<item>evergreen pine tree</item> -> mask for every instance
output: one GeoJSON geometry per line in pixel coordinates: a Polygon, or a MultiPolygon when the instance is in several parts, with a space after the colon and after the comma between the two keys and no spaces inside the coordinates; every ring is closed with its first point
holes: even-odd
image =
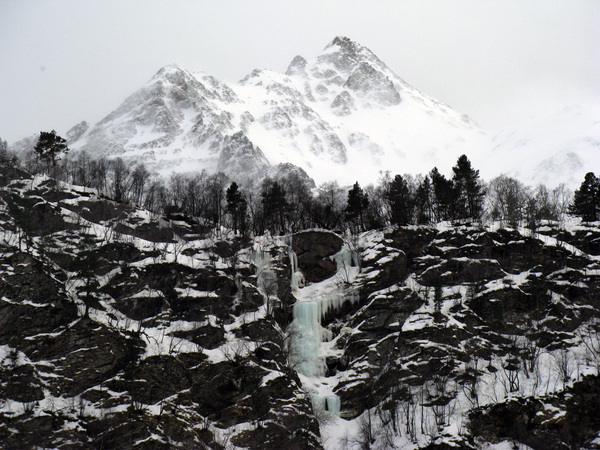
{"type": "Polygon", "coordinates": [[[483,209],[483,201],[484,191],[483,186],[479,178],[479,171],[472,168],[471,163],[465,154],[458,158],[456,165],[453,168],[454,175],[452,180],[454,191],[454,219],[478,218],[481,214],[483,209]]]}
{"type": "Polygon", "coordinates": [[[266,225],[274,235],[277,231],[281,234],[285,233],[288,204],[285,191],[281,185],[276,181],[266,179],[263,185],[263,189],[261,195],[262,199],[263,211],[266,225]]]}
{"type": "Polygon", "coordinates": [[[432,218],[431,191],[431,183],[429,177],[427,175],[419,184],[416,191],[414,201],[416,222],[419,224],[427,224],[431,222],[432,218]]]}
{"type": "Polygon", "coordinates": [[[391,212],[391,223],[403,226],[408,225],[412,218],[412,213],[413,199],[408,184],[401,175],[396,175],[390,183],[386,192],[385,197],[391,212]]]}
{"type": "Polygon", "coordinates": [[[585,177],[579,189],[575,191],[573,202],[569,208],[569,213],[581,217],[584,222],[597,221],[600,213],[600,180],[594,173],[590,172],[585,175],[585,177]]]}
{"type": "Polygon", "coordinates": [[[234,233],[238,233],[238,228],[241,232],[245,232],[245,220],[247,208],[247,203],[243,197],[238,185],[233,181],[226,192],[227,211],[231,216],[234,233]]]}
{"type": "Polygon", "coordinates": [[[345,210],[346,218],[349,222],[357,222],[360,229],[364,231],[365,228],[364,223],[364,215],[369,203],[368,196],[363,191],[358,182],[356,182],[348,193],[347,206],[345,210]]]}
{"type": "Polygon", "coordinates": [[[430,176],[435,200],[435,204],[436,220],[450,220],[452,217],[452,213],[454,210],[454,203],[455,193],[452,180],[448,179],[438,171],[437,167],[433,167],[435,168],[430,172],[430,176]]]}
{"type": "Polygon", "coordinates": [[[34,150],[40,160],[45,161],[49,166],[50,164],[53,171],[56,169],[56,162],[60,159],[59,155],[62,153],[66,154],[69,150],[65,139],[57,135],[56,131],[52,130],[51,132],[41,132],[39,139],[34,148],[34,150]]]}

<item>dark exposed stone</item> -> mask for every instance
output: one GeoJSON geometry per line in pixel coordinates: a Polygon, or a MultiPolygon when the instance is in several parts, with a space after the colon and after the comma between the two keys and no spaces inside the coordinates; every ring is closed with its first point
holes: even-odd
{"type": "Polygon", "coordinates": [[[512,400],[476,410],[469,415],[471,433],[493,443],[509,438],[534,448],[554,450],[569,448],[590,448],[591,441],[596,438],[600,423],[600,385],[598,377],[587,377],[582,381],[577,383],[566,391],[543,399],[531,398],[512,400]]]}
{"type": "Polygon", "coordinates": [[[126,367],[134,357],[127,339],[120,334],[87,319],[82,319],[56,336],[20,342],[20,348],[32,361],[51,361],[56,366],[55,370],[59,377],[49,380],[49,385],[54,392],[69,396],[78,394],[110,377],[126,367]]]}
{"type": "Polygon", "coordinates": [[[461,259],[446,259],[439,264],[430,268],[420,275],[422,284],[429,286],[434,286],[436,282],[440,281],[445,285],[456,285],[464,283],[481,283],[502,278],[506,275],[496,260],[484,259],[461,259]]]}
{"type": "Polygon", "coordinates": [[[28,364],[11,368],[0,367],[0,379],[7,380],[6,384],[0,384],[0,396],[22,402],[32,402],[44,399],[44,394],[42,388],[42,383],[34,367],[28,364]]]}
{"type": "Polygon", "coordinates": [[[191,378],[186,367],[179,361],[175,357],[167,355],[160,355],[147,358],[142,361],[137,367],[135,371],[136,380],[133,384],[131,391],[132,396],[135,400],[145,404],[153,404],[160,400],[175,394],[190,387],[191,385],[191,378]]]}
{"type": "Polygon", "coordinates": [[[224,341],[224,329],[220,327],[216,327],[209,325],[204,326],[192,330],[186,331],[177,331],[171,334],[179,338],[183,338],[191,341],[203,348],[212,349],[219,347],[224,341]]]}
{"type": "Polygon", "coordinates": [[[333,276],[336,272],[336,264],[329,258],[341,249],[343,242],[342,238],[333,232],[323,231],[304,231],[293,235],[292,247],[298,258],[298,265],[304,276],[308,282],[318,282],[333,276]]]}

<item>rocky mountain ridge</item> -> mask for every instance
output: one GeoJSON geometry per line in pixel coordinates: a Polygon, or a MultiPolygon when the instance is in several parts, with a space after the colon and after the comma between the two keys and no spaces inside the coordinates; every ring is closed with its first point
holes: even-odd
{"type": "MultiPolygon", "coordinates": [[[[345,37],[336,37],[314,60],[308,61],[300,56],[294,57],[284,74],[262,69],[254,70],[238,83],[228,85],[205,73],[194,73],[174,65],[164,67],[143,87],[134,93],[97,124],[79,123],[65,134],[74,151],[85,151],[93,157],[123,158],[133,164],[142,163],[166,176],[173,172],[223,171],[232,179],[242,183],[287,172],[290,167],[304,171],[318,183],[335,180],[343,184],[376,182],[382,171],[405,173],[426,173],[434,167],[449,166],[459,155],[467,153],[487,180],[504,173],[528,184],[543,183],[552,187],[562,183],[573,189],[591,165],[596,163],[600,135],[597,104],[579,105],[520,124],[495,136],[485,133],[467,116],[423,94],[400,78],[367,48],[345,37]],[[233,152],[245,160],[242,165],[222,163],[223,153],[232,155],[230,143],[235,134],[241,145],[233,152]]],[[[13,151],[24,155],[35,145],[36,136],[11,144],[13,151]]]]}
{"type": "MultiPolygon", "coordinates": [[[[396,173],[428,173],[434,166],[447,167],[460,155],[467,154],[487,180],[504,173],[531,185],[543,183],[552,187],[562,183],[573,189],[589,168],[596,163],[600,136],[597,104],[580,105],[522,123],[495,136],[485,133],[467,116],[423,94],[396,75],[369,49],[345,37],[335,37],[314,60],[308,61],[299,55],[293,58],[284,74],[262,69],[255,70],[237,83],[228,85],[205,73],[193,73],[175,65],[165,66],[144,86],[129,97],[116,109],[94,125],[82,121],[65,134],[74,152],[84,151],[93,157],[122,158],[133,164],[142,163],[166,176],[174,172],[224,171],[232,180],[242,183],[287,171],[292,165],[304,171],[318,183],[335,180],[343,184],[377,182],[381,171],[396,173]],[[243,164],[224,164],[222,160],[234,154],[245,160],[243,164]],[[232,136],[240,145],[232,152],[232,136]]],[[[11,144],[12,151],[25,155],[35,143],[36,135],[11,144]]]]}
{"type": "Polygon", "coordinates": [[[402,448],[492,448],[514,442],[534,448],[599,448],[600,442],[597,402],[600,361],[600,228],[596,225],[547,224],[535,230],[503,228],[500,224],[388,228],[355,235],[310,229],[288,236],[245,237],[209,229],[182,215],[161,216],[100,196],[94,191],[3,167],[0,176],[0,447],[105,448],[402,448]]]}
{"type": "MultiPolygon", "coordinates": [[[[600,138],[596,119],[598,107],[561,112],[558,117],[507,131],[493,140],[468,117],[423,94],[400,78],[367,48],[345,37],[336,37],[314,60],[308,61],[300,56],[295,56],[284,74],[262,69],[254,70],[238,83],[228,85],[205,73],[194,73],[174,65],[164,67],[147,83],[97,124],[80,123],[65,134],[73,151],[85,151],[93,157],[122,158],[132,163],[142,163],[166,176],[173,172],[223,171],[239,183],[285,171],[283,164],[291,164],[302,169],[319,184],[334,179],[343,184],[376,182],[382,170],[394,173],[428,173],[434,166],[449,167],[461,154],[467,154],[487,180],[506,172],[529,184],[543,182],[552,186],[564,182],[573,189],[590,166],[597,162],[597,148],[600,138]],[[232,154],[245,160],[240,164],[226,164],[232,154]],[[527,159],[518,157],[527,151],[527,159]],[[238,143],[234,151],[230,142],[238,143]]],[[[22,153],[36,143],[34,138],[13,143],[12,149],[22,153]]]]}

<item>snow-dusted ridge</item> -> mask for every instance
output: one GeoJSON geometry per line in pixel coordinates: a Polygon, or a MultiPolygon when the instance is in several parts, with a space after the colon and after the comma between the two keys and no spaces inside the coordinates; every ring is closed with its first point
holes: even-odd
{"type": "MultiPolygon", "coordinates": [[[[486,180],[505,172],[528,184],[543,182],[553,186],[563,182],[573,189],[598,160],[600,133],[598,126],[599,105],[583,106],[518,126],[502,133],[494,139],[480,128],[466,115],[424,94],[404,81],[367,48],[345,37],[336,37],[310,62],[296,55],[284,74],[262,69],[253,71],[239,82],[228,85],[205,73],[195,73],[175,65],[165,66],[144,86],[129,97],[116,109],[95,125],[81,123],[66,133],[73,151],[85,151],[95,157],[121,157],[133,163],[141,162],[165,176],[173,172],[223,171],[238,183],[273,174],[280,163],[290,163],[304,170],[318,183],[335,179],[342,184],[377,182],[381,171],[396,173],[428,173],[435,165],[443,172],[449,170],[461,154],[467,154],[486,180]],[[245,160],[243,164],[220,164],[224,149],[245,160]],[[245,137],[237,142],[248,142],[232,152],[229,139],[240,132],[245,137]]],[[[16,142],[12,149],[22,152],[33,145],[35,138],[16,142]]]]}

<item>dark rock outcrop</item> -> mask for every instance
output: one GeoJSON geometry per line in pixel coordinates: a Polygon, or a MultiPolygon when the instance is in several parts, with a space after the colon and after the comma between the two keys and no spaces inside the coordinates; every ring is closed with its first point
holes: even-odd
{"type": "Polygon", "coordinates": [[[322,448],[321,431],[336,423],[318,395],[311,402],[308,377],[301,376],[289,346],[298,329],[290,325],[297,299],[320,301],[320,327],[311,330],[329,342],[321,346],[325,375],[316,382],[341,398],[341,418],[355,420],[357,432],[348,438],[369,445],[385,447],[396,438],[417,442],[424,448],[473,448],[507,439],[537,448],[592,448],[597,447],[599,382],[594,374],[599,366],[600,273],[597,259],[589,254],[600,234],[593,225],[564,230],[546,225],[542,235],[461,225],[444,230],[426,227],[408,227],[374,230],[346,239],[354,251],[352,264],[337,272],[333,257],[346,241],[330,231],[308,230],[287,238],[207,239],[196,221],[177,214],[157,218],[131,206],[39,178],[22,179],[14,172],[2,190],[0,261],[0,447],[12,448],[226,448],[231,445],[249,448],[322,448]],[[298,291],[292,286],[291,244],[307,283],[321,283],[298,291]],[[33,201],[42,219],[24,222],[27,201],[33,201]],[[470,424],[460,435],[452,425],[469,416],[470,424]]]}
{"type": "Polygon", "coordinates": [[[343,239],[334,233],[323,231],[305,231],[294,234],[292,238],[292,248],[296,254],[298,259],[298,265],[308,282],[318,282],[328,278],[336,273],[336,266],[331,257],[340,250],[343,244],[343,239]]]}

